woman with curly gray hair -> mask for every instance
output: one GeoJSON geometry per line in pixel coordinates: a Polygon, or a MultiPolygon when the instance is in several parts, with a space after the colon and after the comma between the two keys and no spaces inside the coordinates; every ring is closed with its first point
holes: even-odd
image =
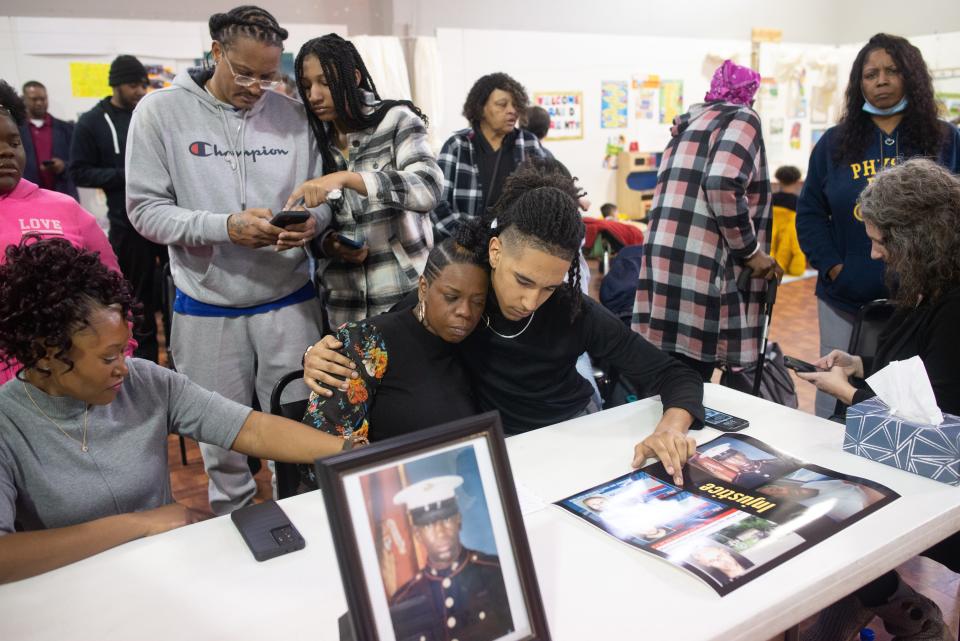
{"type": "MultiPolygon", "coordinates": [[[[828,371],[798,375],[848,405],[876,396],[863,379],[894,361],[920,356],[927,371],[939,406],[945,413],[960,414],[960,342],[955,339],[956,326],[960,325],[960,179],[929,159],[914,159],[884,171],[862,193],[859,200],[866,231],[871,243],[871,258],[886,263],[888,285],[898,308],[879,338],[878,350],[874,356],[848,354],[836,349],[814,364],[828,371]]],[[[899,640],[942,639],[948,633],[938,606],[902,582],[892,571],[827,609],[804,637],[805,641],[847,638],[875,615],[883,618],[886,628],[899,640]]],[[[960,570],[960,535],[955,535],[924,553],[955,571],[960,570]]]]}

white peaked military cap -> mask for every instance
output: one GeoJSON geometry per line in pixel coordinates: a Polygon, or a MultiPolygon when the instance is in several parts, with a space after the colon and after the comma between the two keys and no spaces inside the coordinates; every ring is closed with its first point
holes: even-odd
{"type": "Polygon", "coordinates": [[[398,492],[394,497],[393,501],[395,505],[405,505],[415,525],[426,525],[435,521],[453,516],[459,512],[455,492],[456,488],[463,484],[463,477],[456,475],[446,475],[425,479],[410,485],[398,492]]]}

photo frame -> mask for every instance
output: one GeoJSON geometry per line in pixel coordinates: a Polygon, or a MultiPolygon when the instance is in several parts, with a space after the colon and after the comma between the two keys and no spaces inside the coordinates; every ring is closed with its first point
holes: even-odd
{"type": "Polygon", "coordinates": [[[369,641],[406,641],[410,639],[471,639],[477,641],[550,641],[548,628],[507,455],[499,412],[489,412],[391,439],[316,461],[316,474],[324,498],[349,611],[341,621],[341,638],[369,641]]]}

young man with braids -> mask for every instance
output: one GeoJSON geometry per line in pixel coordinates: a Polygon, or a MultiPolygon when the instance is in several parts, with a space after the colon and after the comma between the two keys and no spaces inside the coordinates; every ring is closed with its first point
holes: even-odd
{"type": "Polygon", "coordinates": [[[334,229],[319,243],[327,260],[320,263],[320,277],[325,290],[327,313],[332,327],[383,313],[416,288],[418,274],[422,271],[433,240],[428,215],[440,197],[442,175],[428,143],[425,115],[410,101],[382,100],[364,63],[353,44],[332,33],[306,42],[295,60],[296,77],[303,103],[308,106],[308,119],[323,158],[323,176],[302,184],[289,198],[288,207],[303,199],[308,208],[326,202],[331,191],[341,191],[335,210],[334,229]],[[364,245],[355,251],[339,242],[339,233],[364,245]]]}
{"type": "MultiPolygon", "coordinates": [[[[579,289],[580,271],[577,255],[585,232],[576,198],[580,195],[572,180],[559,173],[544,173],[532,166],[521,168],[507,180],[498,204],[482,225],[490,231],[486,244],[491,272],[491,291],[479,328],[460,345],[463,361],[472,377],[481,410],[499,409],[506,432],[515,434],[560,422],[600,409],[592,402],[592,387],[576,370],[576,361],[582,352],[610,363],[645,396],[660,394],[665,412],[654,433],[635,446],[634,466],[641,466],[647,457],[658,456],[678,483],[682,483],[680,466],[695,452],[695,442],[685,434],[691,426],[703,419],[702,382],[697,373],[654,347],[579,289]]],[[[305,382],[320,395],[331,395],[320,383],[334,387],[350,385],[339,377],[356,376],[350,360],[336,351],[341,345],[329,335],[309,350],[305,360],[305,382]]]]}
{"type": "MultiPolygon", "coordinates": [[[[317,149],[310,140],[304,106],[271,90],[280,82],[280,59],[286,32],[266,10],[251,6],[241,6],[209,19],[214,69],[179,74],[171,88],[152,93],[140,102],[130,125],[126,163],[128,210],[131,223],[146,239],[169,246],[171,267],[177,289],[171,341],[176,368],[193,381],[234,401],[249,404],[256,393],[261,407],[267,407],[272,386],[281,375],[299,366],[303,342],[313,342],[320,333],[321,309],[310,278],[308,257],[303,247],[329,222],[329,209],[315,210],[306,223],[279,228],[269,222],[296,186],[319,173],[317,149]]],[[[250,502],[257,490],[243,456],[212,445],[201,445],[210,484],[210,502],[214,513],[223,514],[250,502]]]]}

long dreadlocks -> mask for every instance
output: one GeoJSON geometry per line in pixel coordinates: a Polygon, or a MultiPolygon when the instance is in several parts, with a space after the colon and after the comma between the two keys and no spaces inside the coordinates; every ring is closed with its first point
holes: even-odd
{"type": "Polygon", "coordinates": [[[299,94],[307,108],[308,120],[320,148],[323,161],[323,174],[329,174],[338,170],[331,148],[330,136],[327,127],[309,108],[309,97],[303,85],[303,64],[306,57],[311,55],[316,56],[321,66],[334,103],[337,118],[351,131],[357,131],[378,126],[391,108],[402,105],[408,107],[427,124],[427,118],[413,102],[404,100],[382,100],[364,63],[354,45],[336,34],[331,33],[311,40],[303,45],[295,61],[295,70],[299,94]],[[365,113],[366,104],[363,92],[370,92],[378,102],[371,113],[365,113]],[[359,71],[360,83],[354,81],[359,71]]]}

